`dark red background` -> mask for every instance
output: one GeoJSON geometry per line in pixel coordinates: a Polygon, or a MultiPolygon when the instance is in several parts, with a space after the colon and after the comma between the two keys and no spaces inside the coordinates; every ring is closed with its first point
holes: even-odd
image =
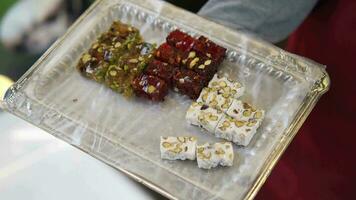
{"type": "Polygon", "coordinates": [[[331,0],[329,1],[322,1],[308,18],[288,40],[287,50],[312,59],[327,66],[327,71],[331,79],[331,90],[323,96],[301,129],[276,166],[271,175],[255,199],[356,199],[356,102],[356,9],[356,0],[331,0]]]}

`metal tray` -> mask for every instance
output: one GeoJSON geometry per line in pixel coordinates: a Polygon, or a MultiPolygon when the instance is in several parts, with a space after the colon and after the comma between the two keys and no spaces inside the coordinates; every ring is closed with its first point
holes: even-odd
{"type": "Polygon", "coordinates": [[[9,89],[0,105],[8,111],[46,130],[51,134],[81,149],[91,155],[120,170],[141,183],[171,199],[252,199],[266,179],[273,167],[300,127],[321,95],[329,89],[329,79],[324,67],[312,61],[288,53],[256,38],[232,30],[160,1],[128,0],[99,0],[94,3],[77,21],[64,36],[57,41],[14,86],[9,89]],[[194,161],[168,161],[160,159],[159,146],[159,135],[195,135],[200,143],[219,140],[195,127],[189,126],[185,121],[184,116],[191,100],[172,91],[164,103],[153,103],[139,99],[129,101],[103,86],[84,78],[76,71],[75,66],[80,56],[100,34],[106,30],[114,20],[120,20],[139,28],[146,41],[160,44],[171,30],[179,28],[193,35],[204,35],[228,49],[228,55],[219,72],[238,80],[247,87],[243,99],[256,105],[266,111],[266,118],[250,144],[246,147],[235,146],[235,151],[238,155],[233,167],[208,170],[199,169],[194,161]]]}

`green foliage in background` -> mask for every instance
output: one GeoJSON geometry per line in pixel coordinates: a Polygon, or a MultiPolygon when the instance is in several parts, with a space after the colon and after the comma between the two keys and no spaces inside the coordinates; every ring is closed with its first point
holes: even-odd
{"type": "Polygon", "coordinates": [[[15,2],[17,1],[15,0],[1,0],[0,3],[0,17],[2,17],[6,10],[15,2]]]}

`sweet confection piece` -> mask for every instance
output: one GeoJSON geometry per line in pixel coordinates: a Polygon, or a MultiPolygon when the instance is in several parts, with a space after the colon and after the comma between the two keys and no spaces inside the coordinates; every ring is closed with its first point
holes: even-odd
{"type": "Polygon", "coordinates": [[[178,69],[180,70],[176,70],[172,80],[173,82],[174,90],[188,96],[192,99],[197,99],[204,86],[206,83],[206,78],[201,76],[193,71],[184,69],[178,69]]]}
{"type": "Polygon", "coordinates": [[[215,135],[216,137],[225,139],[229,141],[231,141],[239,145],[247,146],[248,145],[255,134],[259,126],[260,126],[264,115],[262,111],[260,111],[255,113],[257,115],[253,115],[249,117],[238,118],[234,118],[230,116],[226,115],[220,120],[218,125],[215,131],[215,135]]]}
{"type": "Polygon", "coordinates": [[[142,39],[139,34],[137,29],[125,24],[118,22],[114,22],[110,28],[109,31],[101,35],[97,41],[92,45],[88,52],[84,53],[80,59],[77,68],[85,77],[92,79],[100,83],[104,82],[106,73],[110,64],[111,64],[126,50],[128,46],[141,43],[142,39]]]}
{"type": "MultiPolygon", "coordinates": [[[[139,32],[138,29],[128,24],[121,23],[120,21],[114,21],[109,30],[107,33],[107,34],[102,35],[106,38],[126,38],[133,33],[137,33],[139,32]]],[[[108,42],[111,42],[109,39],[108,42]]]]}
{"type": "Polygon", "coordinates": [[[214,133],[215,129],[217,126],[219,122],[223,117],[224,113],[222,113],[222,111],[214,109],[205,105],[202,105],[202,103],[198,103],[194,102],[188,110],[186,116],[186,120],[190,123],[194,125],[197,125],[203,128],[209,132],[214,133]]]}
{"type": "MultiPolygon", "coordinates": [[[[167,42],[162,44],[156,50],[155,45],[144,42],[138,29],[126,24],[116,21],[111,26],[108,31],[102,34],[86,53],[82,55],[76,67],[82,75],[105,85],[115,91],[122,94],[126,97],[130,97],[134,94],[145,97],[154,101],[162,101],[167,94],[167,88],[173,87],[174,90],[188,96],[192,99],[197,99],[201,91],[213,77],[216,72],[218,67],[225,55],[225,49],[217,45],[203,36],[197,39],[179,30],[175,30],[168,35],[166,39],[167,42]]],[[[216,90],[219,95],[210,97],[207,100],[209,105],[214,107],[217,100],[216,108],[224,110],[230,102],[224,102],[220,95],[220,90],[216,90]]],[[[228,90],[231,88],[225,88],[225,93],[228,90]]]]}
{"type": "Polygon", "coordinates": [[[124,24],[118,21],[115,21],[111,26],[108,32],[102,34],[98,39],[98,41],[93,44],[91,48],[92,52],[88,51],[92,54],[96,53],[103,56],[105,50],[109,50],[112,49],[117,50],[120,48],[127,47],[128,44],[133,42],[134,41],[139,43],[143,41],[137,29],[127,24],[124,24]]]}
{"type": "Polygon", "coordinates": [[[169,85],[171,85],[173,75],[174,71],[174,67],[166,63],[162,62],[158,60],[153,60],[148,66],[146,69],[145,73],[151,75],[156,76],[162,79],[169,85]]]}
{"type": "Polygon", "coordinates": [[[182,43],[182,41],[183,41],[187,38],[191,37],[190,35],[178,29],[175,30],[171,32],[167,35],[166,40],[168,44],[174,47],[176,47],[176,44],[182,43]]]}
{"type": "Polygon", "coordinates": [[[215,154],[221,158],[220,163],[218,163],[222,166],[231,166],[233,165],[234,155],[233,147],[231,142],[218,142],[220,143],[215,143],[214,146],[215,150],[215,154]]]}
{"type": "Polygon", "coordinates": [[[247,103],[237,100],[233,100],[232,104],[231,105],[227,111],[226,114],[236,119],[248,121],[247,120],[253,119],[260,120],[262,121],[264,117],[264,111],[262,110],[257,109],[251,105],[247,103]]]}
{"type": "Polygon", "coordinates": [[[162,159],[175,160],[195,160],[196,156],[196,151],[197,139],[194,137],[182,137],[184,136],[176,137],[166,137],[162,136],[160,140],[160,147],[161,157],[162,159]]]}
{"type": "Polygon", "coordinates": [[[192,70],[205,77],[209,80],[212,78],[217,71],[219,65],[210,58],[198,54],[194,51],[190,51],[189,53],[185,53],[182,60],[182,64],[188,69],[192,70]]]}
{"type": "Polygon", "coordinates": [[[172,46],[173,46],[177,45],[175,44],[182,41],[186,38],[190,36],[188,34],[181,31],[177,29],[169,33],[167,37],[166,38],[167,43],[172,46]]]}
{"type": "Polygon", "coordinates": [[[142,56],[146,56],[151,58],[152,57],[153,59],[153,55],[156,50],[156,45],[154,44],[152,44],[144,42],[139,46],[140,48],[140,55],[142,56]]]}
{"type": "Polygon", "coordinates": [[[210,58],[214,61],[219,64],[222,62],[225,57],[226,51],[226,49],[216,44],[205,37],[204,36],[200,36],[198,40],[193,46],[193,50],[197,51],[200,54],[202,54],[210,58]]]}
{"type": "Polygon", "coordinates": [[[194,44],[197,40],[192,37],[186,33],[183,32],[179,30],[174,30],[176,31],[172,31],[167,37],[166,40],[168,44],[178,49],[179,51],[184,52],[188,52],[192,49],[194,44]]]}
{"type": "Polygon", "coordinates": [[[201,93],[198,99],[197,98],[197,102],[202,102],[210,107],[226,112],[229,108],[231,106],[232,102],[233,99],[228,97],[226,98],[221,94],[219,94],[217,89],[213,88],[204,88],[201,93]]]}
{"type": "Polygon", "coordinates": [[[215,89],[219,92],[217,93],[220,94],[224,97],[227,98],[231,97],[232,98],[238,98],[242,96],[244,92],[245,88],[239,83],[235,81],[230,80],[224,76],[220,76],[216,74],[215,75],[211,81],[209,83],[208,87],[211,88],[215,89]]]}
{"type": "Polygon", "coordinates": [[[81,74],[88,78],[96,81],[100,83],[104,82],[106,73],[109,65],[108,63],[102,60],[100,61],[94,57],[87,53],[86,53],[84,54],[83,54],[77,67],[81,74]]]}
{"type": "Polygon", "coordinates": [[[172,82],[175,90],[180,92],[195,100],[199,95],[203,87],[212,79],[225,55],[226,49],[219,46],[202,36],[198,40],[190,36],[190,35],[179,30],[175,30],[168,35],[166,39],[167,42],[161,45],[157,50],[155,54],[156,59],[169,64],[175,67],[181,67],[175,71],[172,82]]]}
{"type": "Polygon", "coordinates": [[[206,108],[203,103],[199,102],[200,103],[194,102],[193,102],[187,111],[186,115],[186,119],[188,123],[194,125],[199,126],[199,122],[198,117],[201,112],[201,110],[206,108]]]}
{"type": "Polygon", "coordinates": [[[197,42],[195,41],[197,40],[192,37],[188,35],[188,37],[184,38],[182,41],[178,42],[174,45],[180,52],[185,53],[191,51],[195,42],[197,42]]]}
{"type": "Polygon", "coordinates": [[[214,146],[209,144],[210,143],[205,143],[207,144],[199,145],[197,147],[197,151],[196,149],[197,155],[197,159],[198,167],[204,169],[209,169],[214,168],[218,166],[220,161],[220,158],[216,156],[214,146]]]}
{"type": "Polygon", "coordinates": [[[136,95],[140,97],[144,97],[153,101],[163,101],[165,96],[168,94],[168,86],[165,81],[155,76],[145,74],[141,74],[133,80],[132,85],[134,91],[136,95]]]}
{"type": "Polygon", "coordinates": [[[209,81],[213,78],[214,74],[216,74],[218,70],[218,64],[210,58],[201,56],[200,58],[199,56],[199,60],[193,70],[199,74],[206,77],[208,80],[209,81]]]}
{"type": "Polygon", "coordinates": [[[131,85],[134,78],[141,74],[152,59],[153,58],[152,53],[140,54],[147,45],[139,44],[134,44],[127,46],[126,51],[120,57],[115,59],[109,67],[105,77],[105,83],[108,87],[117,92],[121,93],[127,97],[131,97],[133,93],[133,90],[131,85]]]}
{"type": "Polygon", "coordinates": [[[155,53],[155,55],[156,59],[161,60],[159,61],[165,62],[171,65],[179,67],[178,66],[180,65],[181,61],[181,56],[179,52],[173,47],[171,46],[167,43],[164,43],[160,45],[155,53]]]}
{"type": "Polygon", "coordinates": [[[132,82],[135,77],[142,73],[148,63],[152,60],[155,49],[154,45],[144,43],[137,29],[129,25],[118,22],[114,22],[106,33],[103,33],[91,47],[87,53],[83,54],[77,66],[78,70],[85,76],[98,82],[103,83],[114,91],[121,93],[125,96],[128,97],[132,96],[133,92],[131,85],[132,82]]]}
{"type": "Polygon", "coordinates": [[[218,165],[225,166],[232,166],[233,164],[234,154],[232,144],[229,142],[221,142],[223,143],[219,143],[211,144],[207,143],[202,145],[198,145],[197,148],[197,159],[198,167],[204,169],[209,169],[217,167],[218,165]]]}

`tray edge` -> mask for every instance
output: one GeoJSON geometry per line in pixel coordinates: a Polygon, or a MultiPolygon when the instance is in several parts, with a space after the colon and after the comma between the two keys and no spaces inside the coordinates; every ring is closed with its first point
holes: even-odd
{"type": "Polygon", "coordinates": [[[296,115],[295,119],[289,128],[285,132],[282,139],[275,146],[273,149],[273,153],[269,155],[262,168],[260,173],[254,182],[255,182],[244,198],[246,200],[250,200],[254,199],[258,192],[266,181],[268,177],[277,163],[280,159],[284,152],[292,141],[307,118],[313,109],[320,98],[324,94],[329,90],[330,86],[330,78],[327,72],[323,68],[323,75],[320,80],[315,83],[311,91],[305,98],[303,102],[296,115]]]}

